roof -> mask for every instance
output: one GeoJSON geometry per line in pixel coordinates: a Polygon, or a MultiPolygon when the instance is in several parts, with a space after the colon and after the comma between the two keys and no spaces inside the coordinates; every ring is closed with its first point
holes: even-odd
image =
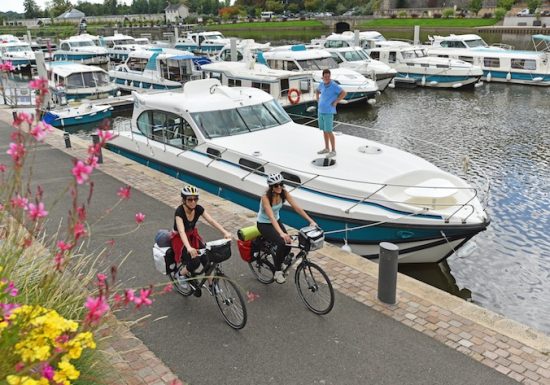
{"type": "Polygon", "coordinates": [[[185,5],[180,3],[178,4],[169,4],[165,9],[165,11],[176,11],[180,9],[182,7],[189,8],[185,5]]]}
{"type": "Polygon", "coordinates": [[[60,76],[65,77],[73,73],[92,72],[100,72],[107,73],[102,68],[95,66],[91,66],[78,63],[68,62],[63,62],[51,62],[47,64],[47,68],[52,70],[52,71],[60,76]]]}
{"type": "Polygon", "coordinates": [[[65,19],[78,18],[78,19],[82,18],[86,16],[84,13],[79,10],[75,8],[73,8],[65,12],[58,16],[57,15],[57,19],[65,19]]]}

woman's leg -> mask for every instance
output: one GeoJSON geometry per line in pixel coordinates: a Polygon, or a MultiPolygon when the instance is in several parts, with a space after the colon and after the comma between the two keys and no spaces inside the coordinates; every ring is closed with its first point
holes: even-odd
{"type": "MultiPolygon", "coordinates": [[[[285,242],[277,232],[272,224],[258,223],[257,224],[258,229],[264,238],[272,243],[276,246],[276,253],[274,257],[274,266],[276,271],[281,271],[281,265],[284,260],[290,249],[285,243],[285,242]]],[[[278,223],[282,230],[286,233],[286,229],[283,224],[279,221],[278,223]]]]}

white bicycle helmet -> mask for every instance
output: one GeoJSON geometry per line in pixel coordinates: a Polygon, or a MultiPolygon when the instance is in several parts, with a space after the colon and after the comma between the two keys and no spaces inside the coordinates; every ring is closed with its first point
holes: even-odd
{"type": "Polygon", "coordinates": [[[271,186],[280,183],[282,183],[284,179],[282,175],[279,173],[273,173],[268,175],[267,180],[268,185],[271,186]]]}
{"type": "Polygon", "coordinates": [[[182,197],[197,196],[198,198],[199,194],[199,193],[196,187],[191,185],[185,185],[181,190],[181,195],[182,197]]]}

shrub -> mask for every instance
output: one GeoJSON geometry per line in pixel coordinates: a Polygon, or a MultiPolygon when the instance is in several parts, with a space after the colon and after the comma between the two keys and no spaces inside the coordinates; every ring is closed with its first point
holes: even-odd
{"type": "Polygon", "coordinates": [[[415,13],[412,13],[410,16],[413,18],[418,18],[419,15],[415,13]]]}
{"type": "Polygon", "coordinates": [[[498,20],[502,20],[505,16],[507,12],[506,9],[502,8],[496,8],[495,13],[495,18],[498,20]]]}
{"type": "Polygon", "coordinates": [[[442,17],[443,16],[439,13],[434,13],[433,15],[433,19],[434,18],[438,19],[442,17]]]}
{"type": "Polygon", "coordinates": [[[482,18],[487,19],[488,19],[493,17],[493,14],[489,12],[487,12],[483,14],[482,18]]]}
{"type": "Polygon", "coordinates": [[[393,12],[390,16],[391,19],[393,19],[397,18],[397,15],[394,13],[393,12]]]}
{"type": "Polygon", "coordinates": [[[398,15],[400,19],[401,18],[406,18],[407,16],[407,12],[405,11],[400,11],[398,15]]]}
{"type": "Polygon", "coordinates": [[[454,9],[452,8],[445,8],[443,11],[443,17],[447,19],[453,16],[454,16],[454,9]]]}

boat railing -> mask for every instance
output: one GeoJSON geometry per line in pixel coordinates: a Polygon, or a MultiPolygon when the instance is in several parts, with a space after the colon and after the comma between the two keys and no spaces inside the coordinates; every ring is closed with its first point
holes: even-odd
{"type": "MultiPolygon", "coordinates": [[[[347,193],[343,196],[351,201],[348,207],[342,209],[345,213],[350,213],[352,209],[364,203],[368,203],[402,211],[403,207],[420,208],[421,213],[426,214],[432,213],[441,216],[441,210],[448,210],[454,208],[454,212],[443,218],[447,223],[462,210],[469,209],[469,215],[460,217],[463,223],[476,211],[473,202],[480,195],[476,186],[470,187],[428,185],[417,185],[382,183],[349,179],[308,172],[281,165],[274,162],[266,161],[258,164],[257,159],[253,159],[256,167],[251,167],[244,164],[238,164],[247,173],[239,179],[245,180],[252,175],[268,175],[265,171],[266,167],[270,166],[272,170],[279,170],[283,172],[291,172],[298,176],[300,181],[285,180],[291,191],[301,188],[322,193],[329,196],[337,194],[342,197],[342,191],[336,192],[322,186],[324,181],[331,181],[335,184],[349,183],[353,186],[365,186],[356,188],[356,190],[368,191],[367,194],[347,193]],[[417,191],[432,189],[436,191],[449,191],[448,197],[459,191],[464,192],[465,200],[461,202],[439,202],[437,196],[429,201],[429,193],[424,197],[420,195],[425,202],[411,202],[401,199],[392,199],[392,189],[405,192],[408,188],[413,188],[417,191]]],[[[222,156],[230,149],[213,143],[200,143],[195,146],[183,146],[184,140],[182,139],[182,150],[178,156],[192,149],[207,154],[211,159],[206,167],[210,167],[214,162],[227,160],[222,156]]],[[[164,151],[177,146],[169,142],[166,137],[166,129],[163,129],[164,134],[156,139],[143,134],[149,146],[151,141],[163,146],[164,151]]],[[[124,124],[122,119],[116,118],[112,129],[119,132],[130,131],[133,140],[134,133],[129,125],[128,118],[124,124]]],[[[245,159],[250,159],[252,155],[231,150],[232,155],[245,159]]],[[[336,122],[336,127],[347,125],[365,128],[365,127],[342,122],[336,122]]],[[[153,137],[155,128],[151,127],[153,137]]],[[[426,141],[418,140],[422,142],[431,143],[426,141]]],[[[482,205],[486,207],[486,202],[482,205]]]]}

